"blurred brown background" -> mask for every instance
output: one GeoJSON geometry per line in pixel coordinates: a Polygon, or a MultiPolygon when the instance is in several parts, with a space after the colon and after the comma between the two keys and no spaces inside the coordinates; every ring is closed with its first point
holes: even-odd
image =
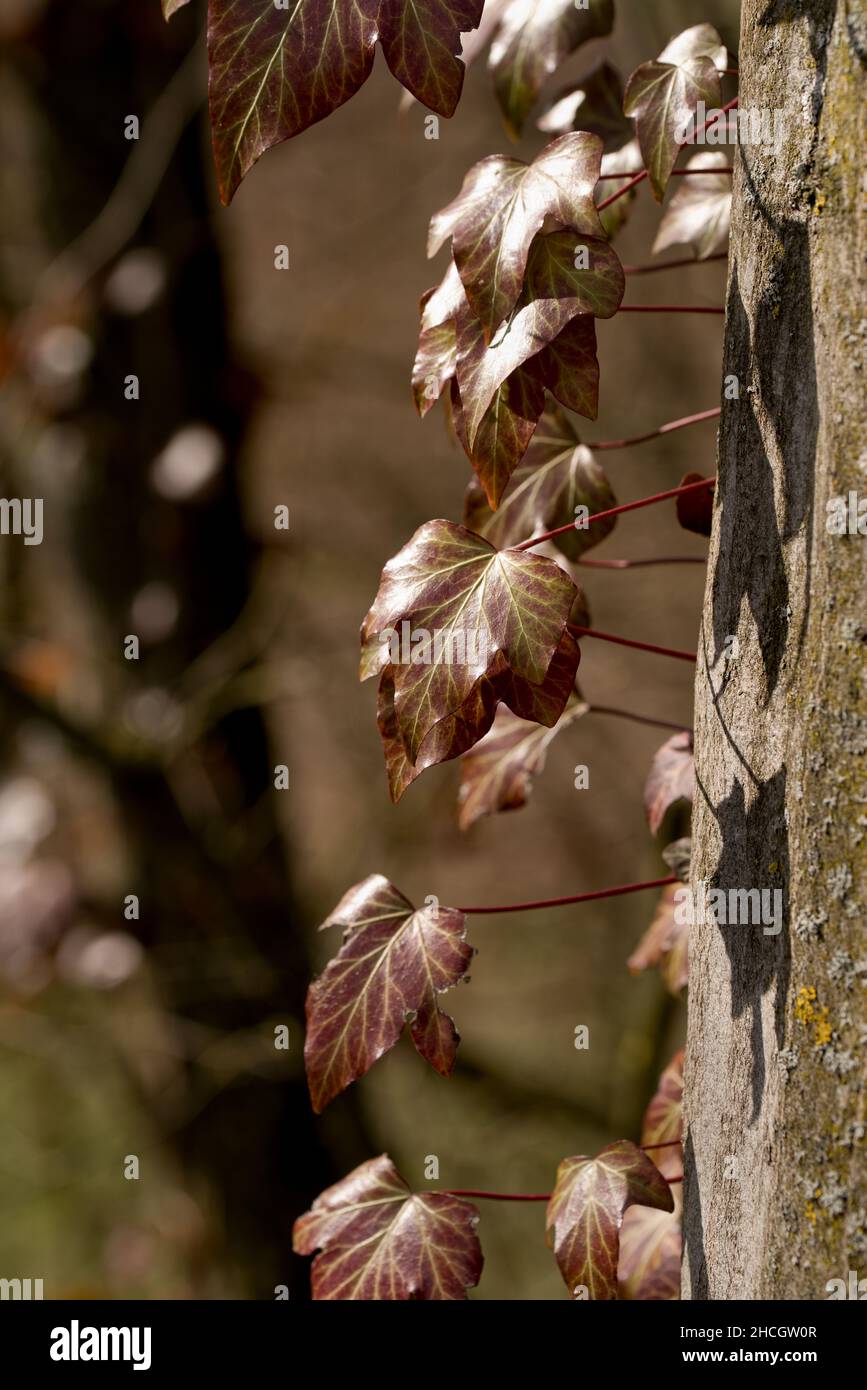
{"type": "MultiPolygon", "coordinates": [[[[262,159],[227,211],[216,204],[204,109],[205,63],[199,4],[163,25],[157,0],[3,0],[0,16],[0,261],[2,496],[45,497],[45,541],[37,548],[3,537],[0,715],[0,1277],[43,1277],[46,1296],[271,1298],[278,1283],[305,1298],[308,1263],[291,1255],[290,1224],[318,1192],[365,1158],[387,1149],[411,1185],[424,1185],[425,1156],[438,1155],[441,1186],[547,1191],[559,1159],[638,1132],[642,1110],[683,1031],[683,1011],[653,976],[630,978],[624,963],[654,911],[654,893],[568,909],[470,920],[474,978],[446,999],[463,1036],[455,1077],[444,1082],[403,1043],[318,1120],[309,1113],[301,1060],[305,984],[337,946],[314,930],[349,885],[380,870],[412,898],[483,904],[573,893],[666,872],[645,824],[640,791],[661,731],[590,716],[556,741],[529,806],[460,834],[456,826],[457,765],[428,771],[395,809],[387,798],[370,688],[356,682],[357,632],[384,563],[428,517],[459,518],[469,466],[436,412],[420,423],[409,390],[419,295],[443,274],[424,260],[426,224],[478,158],[508,148],[483,62],[470,71],[458,115],[427,141],[422,107],[398,112],[400,92],[380,59],[365,89],[333,117],[262,159]],[[289,765],[290,791],[272,790],[276,763],[289,765]],[[279,503],[290,507],[289,536],[271,525],[279,503]],[[573,790],[575,764],[590,766],[590,790],[573,790]],[[290,1050],[274,1050],[274,1026],[289,1024],[290,1050]],[[140,660],[124,660],[124,637],[140,635],[140,660]],[[124,140],[126,115],[139,114],[141,140],[124,140]],[[574,1050],[576,1025],[590,1026],[590,1051],[574,1050]],[[290,270],[274,270],[275,245],[289,246],[290,270]],[[124,399],[128,375],[140,377],[140,400],[124,399]],[[139,1157],[139,1180],[124,1177],[127,1155],[139,1157]]],[[[624,315],[600,326],[601,418],[579,424],[587,442],[637,433],[719,402],[721,319],[624,315]]],[[[675,647],[694,647],[704,569],[688,566],[585,574],[595,626],[675,647]]],[[[567,1297],[544,1239],[542,1206],[484,1203],[482,1299],[567,1297]]],[[[579,679],[587,699],[689,724],[693,681],[688,665],[586,641],[579,679]]],[[[550,82],[554,92],[606,52],[625,75],[682,28],[707,19],[737,51],[737,1],[621,3],[613,39],[584,48],[550,82]]],[[[712,424],[604,458],[620,502],[676,484],[684,472],[713,467],[712,424]]],[[[624,518],[594,557],[702,552],[666,507],[624,518]]],[[[722,304],[723,265],[631,279],[630,302],[722,304]]],[[[645,187],[617,247],[624,262],[647,262],[659,213],[645,187]]],[[[545,140],[531,125],[518,153],[531,158],[545,140]]]]}

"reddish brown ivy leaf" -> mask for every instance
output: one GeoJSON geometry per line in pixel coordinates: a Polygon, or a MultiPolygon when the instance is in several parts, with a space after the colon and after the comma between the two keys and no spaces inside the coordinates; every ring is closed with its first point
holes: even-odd
{"type": "MultiPolygon", "coordinates": [[[[682,1239],[682,1186],[676,1183],[672,1190],[674,1205],[672,1212],[662,1212],[643,1207],[632,1207],[625,1215],[622,1228],[618,1278],[620,1297],[627,1300],[660,1301],[679,1298],[682,1239]]],[[[649,1105],[644,1118],[641,1139],[643,1145],[657,1144],[680,1138],[682,1131],[683,1052],[679,1051],[660,1078],[659,1089],[649,1105]]],[[[654,1152],[654,1158],[664,1177],[673,1178],[682,1173],[682,1149],[678,1143],[654,1152]]]]}
{"type": "MultiPolygon", "coordinates": [[[[559,721],[574,690],[575,678],[581,655],[577,641],[569,631],[564,631],[543,681],[539,683],[531,682],[510,670],[497,685],[499,697],[518,717],[552,727],[559,721]]],[[[576,604],[583,596],[576,587],[569,620],[573,621],[576,604]]]]}
{"type": "Polygon", "coordinates": [[[593,421],[597,418],[599,394],[599,368],[597,352],[595,321],[591,314],[579,314],[569,322],[563,330],[535,356],[524,363],[526,372],[545,386],[559,403],[593,421]]]}
{"type": "Polygon", "coordinates": [[[430,303],[438,291],[432,290],[422,297],[420,306],[422,323],[412,375],[413,394],[418,414],[423,418],[439,398],[447,385],[454,377],[456,365],[456,331],[454,319],[425,327],[425,317],[430,303]]]}
{"type": "MultiPolygon", "coordinates": [[[[601,175],[625,174],[624,178],[607,178],[598,186],[597,195],[601,201],[611,197],[627,186],[634,175],[642,171],[644,166],[640,147],[637,139],[632,139],[620,148],[604,155],[601,164],[601,175]]],[[[638,191],[636,187],[619,197],[599,214],[606,234],[611,240],[618,234],[628,219],[638,191]]]]}
{"type": "Polygon", "coordinates": [[[664,743],[654,757],[644,790],[644,803],[649,826],[654,835],[659,830],[670,806],[680,799],[692,802],[695,789],[695,780],[692,733],[685,731],[675,735],[664,743]]]}
{"type": "MultiPolygon", "coordinates": [[[[414,398],[419,415],[425,415],[450,380],[450,410],[453,429],[493,503],[500,497],[527,450],[544,406],[544,386],[562,403],[593,419],[597,416],[599,377],[594,317],[584,312],[574,316],[553,340],[500,380],[483,412],[471,445],[457,378],[458,331],[464,359],[462,374],[468,374],[471,392],[482,383],[487,370],[496,383],[501,365],[505,370],[511,365],[485,346],[482,325],[473,317],[453,261],[439,286],[422,297],[420,338],[412,376],[414,398]]],[[[562,317],[566,318],[574,305],[569,303],[562,317]]]]}
{"type": "Polygon", "coordinates": [[[714,172],[729,164],[729,156],[721,150],[699,152],[688,160],[685,167],[690,170],[706,170],[707,174],[697,174],[684,178],[664,213],[653,247],[654,254],[681,244],[689,244],[698,259],[706,258],[725,248],[729,239],[732,198],[731,174],[714,172]]]}
{"type": "Polygon", "coordinates": [[[504,14],[514,0],[485,0],[484,11],[478,29],[465,36],[463,47],[462,58],[466,66],[470,66],[487,47],[500,24],[504,14]]]}
{"type": "Polygon", "coordinates": [[[529,165],[520,160],[499,155],[487,157],[468,172],[459,195],[431,219],[427,254],[432,258],[450,237],[454,257],[472,312],[482,325],[486,342],[515,307],[521,291],[531,243],[548,218],[582,236],[599,239],[604,235],[593,198],[600,168],[602,141],[592,134],[569,133],[550,143],[529,165]]]}
{"type": "Polygon", "coordinates": [[[497,389],[480,423],[473,448],[468,443],[464,414],[457,381],[451,383],[451,411],[453,428],[485,491],[492,497],[501,496],[518,464],[524,456],[537,428],[537,423],[544,407],[545,395],[543,385],[523,366],[513,372],[497,389]]]}
{"type": "Polygon", "coordinates": [[[458,757],[475,743],[489,728],[493,721],[498,701],[505,692],[504,680],[509,676],[505,661],[501,658],[490,675],[477,682],[464,702],[455,712],[437,722],[422,742],[414,764],[410,760],[398,726],[394,705],[394,668],[388,665],[382,673],[378,694],[377,719],[385,759],[390,798],[397,803],[406,789],[427,767],[458,757]]]}
{"type": "MultiPolygon", "coordinates": [[[[435,725],[422,743],[412,771],[416,774],[428,767],[458,757],[479,742],[492,726],[498,703],[502,702],[516,712],[521,719],[552,727],[560,720],[570,697],[580,656],[578,644],[569,632],[565,632],[543,682],[537,685],[514,675],[501,655],[492,672],[475,686],[469,697],[459,709],[435,725]]],[[[408,784],[404,772],[403,785],[391,789],[395,801],[408,784]]],[[[575,604],[569,619],[574,621],[575,604]]]]}
{"type": "Polygon", "coordinates": [[[293,1250],[302,1255],[317,1253],[312,1269],[313,1300],[465,1300],[468,1289],[478,1283],[484,1263],[476,1231],[479,1219],[478,1210],[469,1202],[443,1193],[413,1193],[386,1154],[358,1166],[348,1176],[319,1195],[311,1209],[296,1221],[293,1231],[293,1250]]]}
{"type": "MultiPolygon", "coordinates": [[[[682,494],[676,498],[676,509],[678,521],[683,528],[706,537],[711,536],[714,499],[714,488],[710,487],[689,494],[682,494]]],[[[703,475],[693,472],[684,476],[679,486],[685,486],[703,480],[703,475]]]]}
{"type": "MultiPolygon", "coordinates": [[[[568,417],[552,404],[545,410],[521,464],[515,470],[496,512],[488,506],[483,490],[477,482],[470,483],[465,496],[464,524],[500,548],[511,546],[565,524],[576,517],[576,507],[585,506],[590,516],[617,506],[616,499],[603,469],[589,449],[581,443],[568,417]]],[[[574,560],[613,531],[617,518],[613,518],[565,533],[553,542],[562,553],[574,560]]]]}
{"type": "Polygon", "coordinates": [[[727,62],[727,51],[716,31],[708,24],[700,24],[685,31],[670,42],[656,61],[644,63],[633,72],[627,85],[624,102],[625,114],[635,118],[638,138],[654,195],[661,202],[680,148],[685,143],[700,100],[709,109],[718,107],[720,100],[720,81],[717,67],[724,68],[727,62]]]}
{"type": "Polygon", "coordinates": [[[618,1268],[618,1297],[625,1301],[671,1301],[680,1298],[680,1275],[682,1247],[682,1194],[678,1183],[672,1190],[674,1205],[673,1212],[659,1212],[647,1207],[634,1206],[626,1212],[621,1230],[620,1253],[618,1268]]]}
{"type": "Polygon", "coordinates": [[[377,723],[383,747],[390,798],[396,804],[405,791],[420,774],[422,768],[417,768],[410,762],[399,732],[394,706],[394,668],[389,665],[381,672],[377,701],[377,723]]]}
{"type": "MultiPolygon", "coordinates": [[[[489,44],[501,21],[503,12],[513,0],[485,0],[484,11],[478,27],[462,35],[462,45],[461,58],[466,68],[470,67],[489,44]]],[[[402,112],[411,108],[414,100],[410,92],[403,92],[400,107],[402,112]]]]}
{"type": "MultiPolygon", "coordinates": [[[[468,313],[460,314],[457,321],[457,376],[469,445],[473,448],[479,425],[498,387],[517,369],[548,346],[578,314],[606,318],[615,315],[624,294],[625,278],[618,257],[607,242],[578,237],[569,231],[537,236],[531,248],[523,292],[514,316],[499,332],[490,345],[486,345],[481,325],[468,313]]],[[[491,495],[492,505],[496,505],[499,497],[491,495]]]]}
{"type": "Polygon", "coordinates": [[[294,0],[290,8],[278,8],[272,0],[210,0],[208,26],[209,88],[214,147],[221,197],[227,204],[250,167],[268,149],[323,119],[353,96],[371,74],[377,40],[395,77],[418,99],[442,116],[452,116],[460,96],[465,68],[460,59],[461,33],[478,27],[484,0],[294,0]]]}
{"type": "MultiPolygon", "coordinates": [[[[657,1090],[650,1102],[644,1117],[641,1141],[643,1145],[655,1145],[682,1138],[682,1104],[684,1084],[684,1050],[680,1049],[674,1055],[660,1078],[657,1090]]],[[[675,1155],[671,1170],[673,1175],[682,1170],[679,1146],[674,1144],[672,1151],[675,1155]]]]}
{"type": "Polygon", "coordinates": [[[306,1007],[307,1025],[304,1054],[312,1105],[317,1113],[394,1046],[407,1022],[418,1052],[445,1076],[453,1069],[458,1038],[452,1020],[438,1009],[437,996],[463,979],[475,951],[465,941],[465,916],[451,907],[416,909],[383,875],[372,875],[348,891],[321,929],[339,925],[346,930],[339,952],[309,988],[306,1007]]]}
{"type": "Polygon", "coordinates": [[[577,566],[567,566],[576,586],[576,594],[570,614],[569,623],[571,627],[592,627],[591,615],[585,590],[581,587],[580,578],[577,571],[577,566]]]}
{"type": "Polygon", "coordinates": [[[420,302],[420,335],[412,376],[413,395],[419,416],[424,417],[455,375],[456,365],[456,321],[459,315],[469,313],[465,292],[454,262],[450,261],[448,268],[439,286],[425,293],[420,302]]]}
{"type": "Polygon", "coordinates": [[[560,732],[588,712],[590,707],[577,693],[572,695],[557,725],[550,728],[518,718],[504,707],[499,708],[492,729],[475,747],[462,758],[460,787],[458,799],[460,829],[467,830],[481,817],[524,807],[531,792],[533,779],[544,770],[548,746],[560,732]]]}
{"type": "Polygon", "coordinates": [[[618,71],[607,62],[603,61],[590,71],[579,84],[560,93],[537,123],[539,128],[547,133],[560,134],[570,131],[588,131],[600,136],[607,151],[620,147],[629,136],[631,127],[623,112],[623,87],[618,71]]]}
{"type": "Polygon", "coordinates": [[[596,1158],[570,1157],[561,1162],[547,1212],[548,1240],[554,1251],[562,1276],[573,1297],[587,1296],[590,1300],[615,1300],[617,1296],[617,1275],[621,1227],[625,1210],[635,1204],[670,1212],[674,1205],[670,1188],[653,1162],[633,1142],[622,1140],[606,1146],[596,1158]]]}
{"type": "Polygon", "coordinates": [[[650,967],[658,965],[664,982],[670,993],[677,996],[688,982],[688,944],[689,934],[688,923],[679,923],[675,918],[676,894],[680,885],[670,884],[663,889],[653,919],[627,962],[627,968],[633,973],[639,973],[650,967]]]}
{"type": "Polygon", "coordinates": [[[490,53],[489,64],[494,76],[495,91],[509,131],[516,139],[546,80],[567,56],[588,40],[609,34],[613,26],[614,12],[613,0],[590,0],[588,5],[578,7],[573,0],[511,0],[490,53]]]}
{"type": "MultiPolygon", "coordinates": [[[[418,767],[423,744],[438,723],[458,715],[483,681],[504,689],[502,698],[518,714],[524,683],[532,687],[544,685],[565,633],[576,586],[553,561],[519,550],[497,551],[481,537],[453,523],[439,520],[426,523],[385,567],[377,597],[362,626],[362,679],[391,664],[394,668],[394,707],[399,733],[412,763],[418,767]]],[[[487,731],[489,720],[476,736],[487,731]]]]}

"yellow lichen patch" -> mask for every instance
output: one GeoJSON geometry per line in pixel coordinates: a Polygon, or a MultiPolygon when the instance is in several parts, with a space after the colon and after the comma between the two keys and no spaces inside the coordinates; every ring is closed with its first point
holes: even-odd
{"type": "Polygon", "coordinates": [[[795,1017],[805,1026],[812,1021],[816,1013],[814,1005],[817,995],[815,987],[801,986],[795,1001],[795,1017]]]}
{"type": "Polygon", "coordinates": [[[815,1225],[817,1217],[817,1212],[815,1206],[811,1201],[806,1204],[805,1213],[806,1219],[811,1222],[811,1224],[815,1225]]]}
{"type": "Polygon", "coordinates": [[[805,1027],[812,1025],[814,1032],[814,1047],[819,1048],[825,1046],[832,1040],[833,1030],[828,1018],[829,1012],[828,1007],[816,1008],[817,993],[815,987],[802,986],[796,997],[794,1007],[796,1019],[805,1027]]]}
{"type": "Polygon", "coordinates": [[[814,205],[813,210],[815,216],[820,216],[827,203],[827,196],[823,193],[819,193],[816,198],[814,205]]]}
{"type": "Polygon", "coordinates": [[[828,1010],[824,1009],[822,1018],[814,1022],[815,1034],[815,1044],[816,1048],[824,1046],[830,1042],[832,1037],[832,1028],[826,1017],[828,1010]]]}

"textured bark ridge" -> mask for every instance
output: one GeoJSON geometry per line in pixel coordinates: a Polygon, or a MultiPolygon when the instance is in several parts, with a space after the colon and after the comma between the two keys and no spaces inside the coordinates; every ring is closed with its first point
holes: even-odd
{"type": "Polygon", "coordinates": [[[783,927],[776,936],[759,925],[697,925],[692,928],[687,1079],[684,1297],[695,1299],[826,1299],[826,1283],[853,1270],[867,1278],[867,1086],[867,942],[864,925],[867,867],[867,536],[827,530],[829,498],[867,497],[867,451],[864,173],[867,21],[855,0],[744,0],[739,61],[741,108],[779,111],[783,126],[775,148],[745,143],[737,152],[724,374],[739,379],[739,399],[724,399],[719,442],[720,474],[696,680],[697,797],[694,820],[693,895],[709,888],[779,890],[783,927]]]}

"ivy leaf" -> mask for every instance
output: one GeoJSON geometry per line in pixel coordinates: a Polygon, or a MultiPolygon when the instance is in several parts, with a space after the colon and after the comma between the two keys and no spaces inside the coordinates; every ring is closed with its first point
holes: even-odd
{"type": "Polygon", "coordinates": [[[501,656],[496,663],[496,673],[477,682],[463,704],[455,711],[436,723],[420,745],[415,764],[411,762],[398,725],[394,702],[394,668],[388,665],[382,673],[378,692],[377,721],[383,746],[390,797],[394,804],[398,802],[409,785],[428,767],[460,756],[484,735],[493,722],[498,701],[505,692],[499,688],[509,672],[501,656]]]}
{"type": "Polygon", "coordinates": [[[610,63],[603,61],[591,70],[579,84],[560,93],[537,123],[540,130],[547,133],[560,134],[570,131],[588,131],[600,136],[606,152],[621,146],[629,136],[631,127],[623,112],[623,88],[619,73],[610,63]]]}
{"type": "MultiPolygon", "coordinates": [[[[482,326],[473,316],[453,261],[439,286],[422,297],[420,338],[412,375],[414,398],[418,412],[423,417],[451,381],[450,406],[453,429],[494,505],[498,501],[529,445],[545,403],[544,386],[565,405],[593,419],[598,407],[599,372],[594,321],[591,313],[578,313],[568,318],[576,306],[574,299],[553,307],[549,317],[568,319],[562,331],[520,365],[512,367],[512,362],[538,344],[524,340],[522,349],[515,336],[513,357],[486,346],[482,326]],[[476,401],[481,387],[486,399],[471,443],[458,377],[468,381],[472,399],[476,401]]],[[[595,278],[591,268],[584,272],[584,288],[599,306],[599,283],[608,273],[615,283],[614,297],[621,292],[622,269],[611,251],[601,257],[603,268],[595,278]]],[[[534,251],[540,265],[554,257],[534,251]]],[[[590,246],[605,246],[596,242],[586,244],[588,265],[592,264],[590,246]]],[[[524,328],[531,329],[530,315],[522,320],[524,328]]]]}
{"type": "Polygon", "coordinates": [[[598,415],[599,377],[595,323],[591,314],[579,314],[539,353],[525,363],[525,370],[544,385],[560,403],[594,421],[598,415]]]}
{"type": "Polygon", "coordinates": [[[682,1196],[678,1184],[673,1191],[674,1208],[672,1212],[659,1212],[646,1207],[632,1207],[625,1215],[621,1231],[620,1252],[618,1267],[618,1297],[625,1301],[667,1301],[680,1299],[682,1243],[682,1196]]]}
{"type": "MultiPolygon", "coordinates": [[[[531,248],[524,288],[515,315],[488,347],[480,325],[468,314],[457,320],[457,375],[469,444],[473,448],[479,425],[498,387],[514,371],[552,342],[578,314],[607,318],[616,313],[624,294],[625,278],[619,259],[608,243],[587,238],[580,240],[572,232],[557,232],[537,237],[531,248]]],[[[499,495],[494,488],[489,494],[493,505],[497,505],[499,495]]]]}
{"type": "Polygon", "coordinates": [[[528,695],[520,682],[543,686],[563,638],[576,587],[556,563],[526,551],[494,549],[485,539],[454,523],[438,520],[425,523],[385,567],[377,596],[362,626],[362,680],[387,664],[394,665],[394,706],[398,729],[412,764],[418,766],[423,742],[440,721],[460,714],[483,681],[504,689],[503,700],[512,708],[528,695]]]}
{"type": "Polygon", "coordinates": [[[712,171],[728,167],[728,156],[720,150],[697,152],[685,165],[688,170],[708,170],[708,174],[696,174],[684,179],[665,211],[653,247],[653,253],[657,254],[670,247],[685,244],[690,246],[699,260],[709,257],[728,245],[732,200],[732,180],[731,175],[712,171]]]}
{"type": "MultiPolygon", "coordinates": [[[[574,636],[567,629],[562,636],[543,681],[537,684],[511,672],[497,684],[503,701],[520,718],[553,727],[560,719],[574,690],[575,678],[581,655],[579,646],[574,636]]],[[[576,599],[581,596],[573,584],[573,593],[576,599]]],[[[570,612],[570,623],[575,606],[574,600],[570,612]]]]}
{"type": "Polygon", "coordinates": [[[567,1287],[574,1293],[577,1288],[586,1288],[589,1298],[595,1300],[615,1300],[617,1296],[617,1274],[621,1228],[625,1211],[635,1204],[667,1211],[674,1209],[671,1191],[658,1169],[635,1144],[622,1139],[604,1148],[595,1159],[581,1156],[567,1158],[559,1165],[556,1182],[547,1210],[548,1237],[567,1287]]]}
{"type": "Polygon", "coordinates": [[[372,1067],[375,1062],[397,1042],[405,1023],[409,1023],[412,1039],[419,1053],[445,1076],[453,1069],[458,1038],[452,1020],[438,1009],[437,996],[463,979],[475,951],[465,941],[465,917],[455,909],[445,907],[417,909],[382,875],[372,875],[348,891],[320,930],[339,924],[346,930],[339,952],[309,988],[307,998],[307,1026],[304,1057],[313,1108],[318,1114],[333,1098],[372,1067]]]}
{"type": "MultiPolygon", "coordinates": [[[[711,536],[714,500],[714,489],[710,487],[689,494],[682,494],[676,498],[676,511],[679,524],[685,529],[706,537],[711,536]]],[[[683,477],[679,485],[684,486],[702,481],[704,476],[699,473],[689,473],[683,477]]]]}
{"type": "Polygon", "coordinates": [[[484,12],[478,28],[465,36],[461,56],[466,66],[470,66],[489,44],[500,25],[503,16],[514,0],[485,0],[484,12]]]}
{"type": "MultiPolygon", "coordinates": [[[[534,301],[527,306],[533,308],[535,303],[549,301],[566,301],[570,306],[568,316],[570,322],[577,312],[604,319],[612,317],[620,307],[625,288],[625,276],[617,254],[607,242],[578,236],[568,231],[558,231],[536,238],[531,249],[524,291],[518,314],[524,301],[534,301]],[[587,266],[583,265],[585,251],[587,266]]],[[[556,336],[553,332],[544,336],[549,343],[556,336]]],[[[513,330],[515,322],[513,318],[509,327],[513,330]]]]}
{"type": "Polygon", "coordinates": [[[702,23],[683,31],[670,41],[658,58],[657,62],[671,64],[680,64],[703,57],[707,58],[717,69],[724,69],[728,62],[728,50],[715,28],[707,23],[702,23]]]}
{"type": "MultiPolygon", "coordinates": [[[[600,174],[625,174],[623,179],[606,179],[599,186],[600,200],[607,199],[627,185],[632,177],[643,170],[644,166],[639,142],[634,138],[616,150],[605,154],[601,162],[600,174]]],[[[637,194],[637,186],[601,211],[600,216],[606,236],[612,240],[627,221],[637,194]]]]}
{"type": "Polygon", "coordinates": [[[536,685],[509,671],[503,658],[499,658],[499,671],[479,682],[463,705],[453,714],[437,723],[422,744],[415,765],[417,770],[460,756],[479,742],[492,726],[498,705],[501,701],[525,721],[552,727],[561,721],[573,692],[576,672],[580,661],[580,649],[574,637],[567,630],[562,637],[543,683],[536,685]]]}
{"type": "Polygon", "coordinates": [[[544,770],[548,746],[557,735],[589,711],[590,705],[573,691],[555,728],[548,728],[515,716],[501,705],[490,731],[472,750],[463,756],[461,764],[461,783],[458,797],[460,829],[466,831],[483,816],[524,807],[530,795],[533,779],[544,770]]]}
{"type": "Polygon", "coordinates": [[[692,803],[695,790],[695,777],[692,732],[684,731],[669,738],[655,754],[644,790],[644,802],[648,823],[652,833],[656,834],[661,827],[667,811],[675,802],[682,799],[692,803]]]}
{"type": "Polygon", "coordinates": [[[614,11],[613,0],[589,0],[588,8],[578,8],[573,0],[512,0],[503,18],[500,29],[490,51],[489,66],[493,73],[496,94],[510,133],[517,138],[546,80],[567,56],[588,40],[609,34],[613,28],[614,11]]]}
{"type": "Polygon", "coordinates": [[[456,320],[461,315],[469,312],[465,291],[454,262],[450,260],[448,267],[439,285],[422,297],[420,308],[420,320],[422,332],[456,320]]]}
{"type": "Polygon", "coordinates": [[[586,593],[580,584],[580,579],[576,572],[577,567],[570,567],[567,563],[567,568],[572,576],[573,581],[576,585],[576,593],[569,619],[570,626],[577,627],[591,627],[592,625],[589,606],[586,593]]]}
{"type": "Polygon", "coordinates": [[[383,748],[389,792],[392,802],[396,804],[413,781],[419,776],[422,769],[414,767],[409,759],[399,731],[394,705],[394,668],[389,664],[381,673],[377,699],[377,724],[383,748]]]}
{"type": "Polygon", "coordinates": [[[454,262],[450,260],[449,265],[440,284],[423,295],[420,302],[420,335],[412,376],[413,395],[418,413],[423,418],[454,377],[456,366],[456,323],[458,316],[468,314],[469,308],[464,289],[454,262]]]}
{"type": "MultiPolygon", "coordinates": [[[[643,1145],[661,1144],[681,1139],[683,1125],[682,1104],[684,1084],[684,1050],[680,1049],[674,1055],[660,1078],[657,1090],[650,1102],[644,1117],[641,1141],[643,1145]]],[[[673,1145],[672,1150],[676,1157],[672,1166],[672,1175],[680,1171],[679,1146],[673,1145]]]]}
{"type": "Polygon", "coordinates": [[[453,428],[478,477],[492,497],[499,497],[528,448],[544,408],[545,392],[540,382],[524,368],[517,368],[497,389],[479,425],[474,445],[470,447],[466,431],[465,419],[457,382],[453,380],[451,396],[453,428]]]}
{"type": "Polygon", "coordinates": [[[550,143],[531,164],[497,154],[481,161],[468,172],[459,195],[431,219],[427,255],[432,258],[451,236],[454,259],[472,310],[483,327],[486,342],[514,309],[521,291],[531,243],[548,218],[573,230],[580,235],[601,240],[603,233],[593,199],[602,157],[602,141],[593,134],[569,133],[550,143]]]}
{"type": "Polygon", "coordinates": [[[717,66],[726,67],[727,51],[715,30],[709,24],[700,24],[685,31],[670,42],[656,60],[640,65],[630,77],[624,99],[624,114],[635,118],[638,139],[655,198],[661,202],[680,148],[688,139],[699,101],[704,101],[707,108],[719,107],[720,98],[720,80],[717,66]]]}
{"type": "MultiPolygon", "coordinates": [[[[412,375],[413,394],[418,414],[423,418],[440,397],[447,384],[453,379],[456,367],[456,323],[452,320],[429,328],[422,327],[412,375]]],[[[428,297],[422,298],[422,310],[424,310],[428,297]]]]}
{"type": "Polygon", "coordinates": [[[228,204],[246,172],[266,150],[325,118],[355,94],[371,74],[377,40],[395,77],[419,100],[442,116],[452,116],[460,96],[465,68],[460,59],[461,33],[479,26],[484,0],[327,0],[295,0],[289,9],[277,8],[272,0],[210,0],[208,31],[210,109],[221,199],[228,204]]]}
{"type": "MultiPolygon", "coordinates": [[[[568,417],[555,405],[550,405],[544,412],[522,462],[514,471],[497,510],[493,511],[487,503],[484,492],[477,482],[470,483],[465,496],[464,524],[501,549],[561,526],[574,519],[576,506],[586,506],[590,515],[615,507],[617,502],[603,469],[587,446],[582,445],[568,417]]],[[[572,561],[612,532],[616,523],[616,517],[557,536],[552,543],[572,561]]]]}
{"type": "Polygon", "coordinates": [[[380,41],[389,69],[401,84],[428,108],[447,118],[453,114],[460,99],[466,69],[460,58],[463,34],[478,27],[482,17],[484,0],[363,0],[376,12],[380,41]]]}
{"type": "Polygon", "coordinates": [[[476,1231],[480,1215],[471,1203],[444,1193],[413,1193],[387,1154],[361,1164],[341,1181],[325,1190],[293,1225],[293,1249],[300,1255],[317,1254],[312,1267],[313,1300],[465,1300],[468,1289],[478,1283],[484,1263],[476,1231]]]}
{"type": "MultiPolygon", "coordinates": [[[[512,373],[498,387],[480,423],[473,446],[469,444],[457,380],[452,380],[452,421],[455,432],[487,494],[492,499],[501,498],[515,470],[525,456],[545,406],[545,386],[559,400],[591,418],[595,418],[598,404],[599,374],[594,321],[591,315],[577,315],[554,341],[512,373]]],[[[425,390],[431,395],[437,390],[436,378],[429,373],[425,390]]],[[[526,534],[514,538],[519,540],[528,538],[526,534]]]]}
{"type": "Polygon", "coordinates": [[[670,884],[663,888],[653,919],[626,964],[631,973],[636,974],[657,965],[668,992],[677,997],[688,982],[688,925],[678,923],[675,916],[677,884],[670,884]]]}
{"type": "MultiPolygon", "coordinates": [[[[470,67],[489,44],[501,21],[503,14],[512,0],[485,0],[484,12],[477,28],[462,34],[461,59],[466,69],[470,67]]],[[[410,93],[406,91],[401,96],[400,111],[404,112],[412,107],[414,99],[410,93]]]]}
{"type": "MultiPolygon", "coordinates": [[[[643,1207],[632,1207],[625,1215],[622,1228],[618,1277],[620,1297],[627,1300],[660,1301],[679,1298],[682,1242],[682,1189],[678,1183],[671,1188],[674,1206],[670,1213],[643,1207]]],[[[641,1138],[642,1145],[665,1143],[682,1137],[683,1050],[674,1056],[660,1079],[659,1087],[645,1114],[641,1138]]],[[[677,1143],[655,1152],[657,1165],[664,1176],[671,1179],[682,1173],[682,1151],[677,1143]]]]}

